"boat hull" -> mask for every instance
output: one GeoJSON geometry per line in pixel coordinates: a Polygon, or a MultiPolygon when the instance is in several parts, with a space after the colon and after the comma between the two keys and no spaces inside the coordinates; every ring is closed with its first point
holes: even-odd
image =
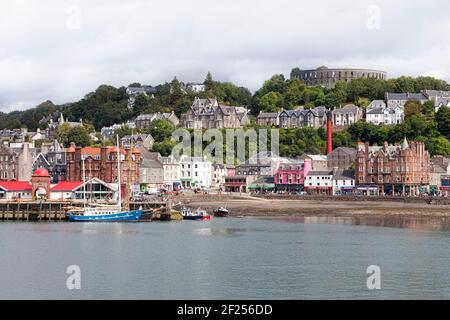
{"type": "Polygon", "coordinates": [[[142,210],[134,210],[136,211],[122,212],[114,214],[100,215],[69,215],[68,217],[69,221],[74,222],[135,222],[140,220],[142,214],[142,210]]]}
{"type": "Polygon", "coordinates": [[[217,217],[226,217],[230,214],[228,212],[222,211],[214,211],[214,216],[217,217]]]}
{"type": "Polygon", "coordinates": [[[212,218],[209,216],[183,216],[183,219],[185,220],[202,221],[209,220],[212,218]]]}

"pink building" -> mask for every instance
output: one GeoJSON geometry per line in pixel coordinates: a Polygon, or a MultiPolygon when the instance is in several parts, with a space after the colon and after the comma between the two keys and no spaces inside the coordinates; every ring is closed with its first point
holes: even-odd
{"type": "Polygon", "coordinates": [[[233,165],[226,165],[227,174],[226,175],[230,177],[232,177],[236,175],[236,167],[233,165]]]}
{"type": "Polygon", "coordinates": [[[306,175],[311,171],[312,167],[311,159],[305,159],[303,160],[291,161],[291,163],[284,163],[280,164],[274,175],[275,191],[284,191],[293,192],[304,191],[304,183],[306,175]]]}

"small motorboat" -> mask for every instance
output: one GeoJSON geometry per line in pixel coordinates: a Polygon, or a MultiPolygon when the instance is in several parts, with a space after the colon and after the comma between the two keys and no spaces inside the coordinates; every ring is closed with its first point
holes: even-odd
{"type": "Polygon", "coordinates": [[[190,209],[190,208],[183,207],[182,211],[183,219],[186,220],[192,220],[201,221],[210,220],[211,218],[211,216],[204,210],[200,209],[200,208],[193,212],[190,209]]]}
{"type": "Polygon", "coordinates": [[[215,217],[227,217],[229,214],[229,210],[224,207],[219,207],[221,208],[214,209],[213,212],[215,217]]]}

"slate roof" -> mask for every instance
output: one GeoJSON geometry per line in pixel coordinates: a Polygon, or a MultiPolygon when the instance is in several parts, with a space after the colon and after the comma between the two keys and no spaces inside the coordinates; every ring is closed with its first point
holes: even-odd
{"type": "Polygon", "coordinates": [[[420,100],[418,101],[424,100],[428,100],[428,98],[422,93],[387,93],[386,96],[387,100],[420,100]]]}

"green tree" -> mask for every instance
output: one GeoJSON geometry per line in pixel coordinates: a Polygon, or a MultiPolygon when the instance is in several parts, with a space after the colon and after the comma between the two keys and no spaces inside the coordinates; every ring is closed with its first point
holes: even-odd
{"type": "Polygon", "coordinates": [[[409,100],[405,103],[404,110],[405,117],[407,117],[418,114],[421,114],[422,109],[422,105],[419,101],[415,100],[409,100]]]}
{"type": "Polygon", "coordinates": [[[118,135],[120,140],[122,138],[125,136],[130,135],[133,133],[131,128],[129,126],[125,125],[124,125],[114,131],[114,136],[118,135]]]}
{"type": "Polygon", "coordinates": [[[437,128],[442,135],[448,137],[446,138],[450,139],[450,108],[445,106],[441,106],[435,115],[435,120],[437,124],[437,128]]]}
{"type": "Polygon", "coordinates": [[[72,141],[78,146],[82,146],[83,147],[87,146],[91,144],[91,139],[89,133],[85,127],[81,126],[71,127],[69,124],[65,123],[58,128],[56,134],[57,140],[61,143],[66,147],[68,147],[72,141]]]}
{"type": "Polygon", "coordinates": [[[277,112],[278,110],[282,105],[282,96],[280,93],[276,92],[269,92],[260,99],[259,104],[259,110],[262,110],[268,112],[277,112]]]}
{"type": "Polygon", "coordinates": [[[446,156],[450,155],[450,144],[449,140],[445,137],[441,136],[437,137],[435,137],[430,139],[426,139],[425,144],[426,144],[426,148],[430,153],[432,155],[442,155],[446,156]]]}
{"type": "Polygon", "coordinates": [[[161,142],[155,142],[152,148],[152,151],[155,152],[159,152],[162,156],[166,157],[170,155],[171,155],[172,149],[175,147],[176,143],[176,142],[169,139],[167,139],[161,142]]]}
{"type": "Polygon", "coordinates": [[[156,120],[152,122],[150,127],[148,131],[152,136],[155,140],[157,142],[162,142],[170,138],[172,134],[172,133],[175,129],[174,125],[169,121],[165,120],[156,120]]]}

